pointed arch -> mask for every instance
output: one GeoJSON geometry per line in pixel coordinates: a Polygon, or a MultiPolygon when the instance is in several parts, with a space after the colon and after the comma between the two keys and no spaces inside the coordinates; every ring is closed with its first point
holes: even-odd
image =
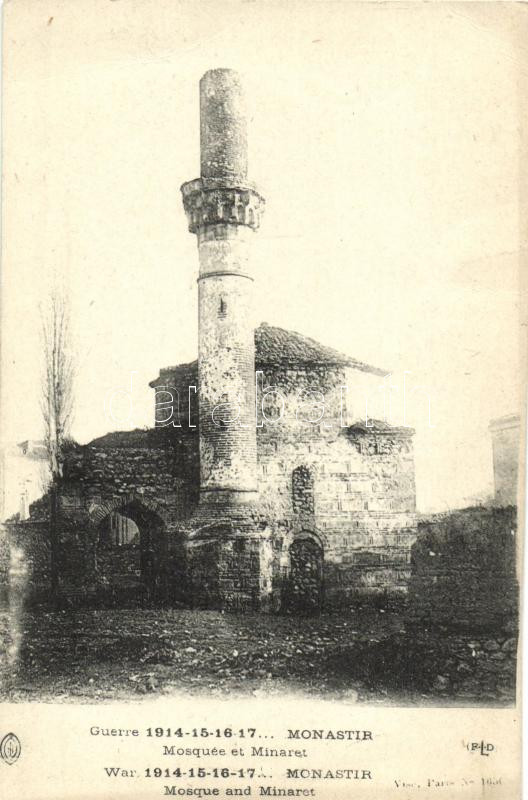
{"type": "Polygon", "coordinates": [[[156,516],[159,520],[161,524],[166,525],[167,521],[166,514],[166,509],[157,501],[135,492],[131,492],[118,497],[113,497],[101,503],[92,503],[88,510],[89,519],[92,525],[97,526],[110,514],[114,512],[122,512],[131,517],[135,521],[134,516],[142,517],[150,515],[156,516]]]}
{"type": "Polygon", "coordinates": [[[166,566],[168,554],[168,543],[165,515],[158,502],[145,498],[135,491],[118,497],[113,497],[102,503],[92,505],[89,510],[90,519],[93,532],[92,551],[93,570],[99,587],[99,595],[112,605],[118,603],[156,601],[165,596],[167,588],[166,566]],[[115,537],[114,524],[122,525],[128,529],[131,520],[134,524],[134,536],[115,537]]]}
{"type": "Polygon", "coordinates": [[[324,553],[328,546],[328,540],[325,534],[312,526],[302,525],[299,529],[294,532],[293,541],[305,539],[307,540],[311,540],[318,545],[324,553]]]}

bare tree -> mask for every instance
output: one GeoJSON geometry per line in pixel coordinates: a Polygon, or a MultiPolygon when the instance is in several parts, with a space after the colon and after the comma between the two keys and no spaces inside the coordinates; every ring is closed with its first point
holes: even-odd
{"type": "Polygon", "coordinates": [[[74,369],[70,336],[70,319],[68,305],[62,293],[55,291],[51,294],[47,307],[41,310],[41,332],[43,359],[41,407],[44,425],[44,435],[48,458],[50,479],[49,486],[50,513],[49,518],[51,589],[52,595],[57,601],[59,593],[59,553],[58,502],[60,486],[62,481],[65,447],[68,441],[73,409],[73,391],[74,369]]]}

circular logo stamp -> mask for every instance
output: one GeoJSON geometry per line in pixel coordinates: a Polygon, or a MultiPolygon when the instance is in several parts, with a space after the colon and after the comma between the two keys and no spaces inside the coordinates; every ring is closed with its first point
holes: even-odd
{"type": "Polygon", "coordinates": [[[19,739],[14,733],[10,732],[3,737],[0,743],[0,756],[4,762],[10,765],[17,761],[21,752],[21,744],[19,739]]]}

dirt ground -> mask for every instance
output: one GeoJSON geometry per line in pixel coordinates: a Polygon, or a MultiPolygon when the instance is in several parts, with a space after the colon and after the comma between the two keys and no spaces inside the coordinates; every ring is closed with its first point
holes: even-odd
{"type": "Polygon", "coordinates": [[[16,701],[74,701],[87,702],[130,699],[140,700],[152,694],[203,693],[221,695],[232,693],[254,695],[300,692],[338,698],[346,702],[446,705],[474,704],[470,696],[460,697],[455,703],[443,684],[399,687],[397,676],[391,673],[392,649],[406,637],[402,621],[398,614],[371,609],[351,616],[281,617],[258,614],[225,614],[220,612],[167,609],[129,609],[10,613],[6,610],[0,614],[1,674],[0,698],[16,701]]]}

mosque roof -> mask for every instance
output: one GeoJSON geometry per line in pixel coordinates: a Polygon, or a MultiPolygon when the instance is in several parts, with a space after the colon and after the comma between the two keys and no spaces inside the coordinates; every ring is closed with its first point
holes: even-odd
{"type": "Polygon", "coordinates": [[[330,347],[323,345],[311,338],[294,331],[290,331],[279,327],[271,326],[266,323],[262,323],[255,331],[255,353],[256,363],[260,365],[287,363],[309,365],[320,365],[350,367],[378,375],[386,375],[387,371],[374,367],[342,353],[330,347]]]}
{"type": "MultiPolygon", "coordinates": [[[[264,322],[255,331],[255,362],[257,367],[289,365],[298,366],[325,366],[346,367],[384,377],[388,371],[370,365],[335,350],[297,332],[270,325],[264,322]]],[[[150,387],[155,387],[163,376],[176,370],[184,369],[195,370],[198,362],[194,362],[162,368],[159,377],[150,382],[150,387]]]]}

